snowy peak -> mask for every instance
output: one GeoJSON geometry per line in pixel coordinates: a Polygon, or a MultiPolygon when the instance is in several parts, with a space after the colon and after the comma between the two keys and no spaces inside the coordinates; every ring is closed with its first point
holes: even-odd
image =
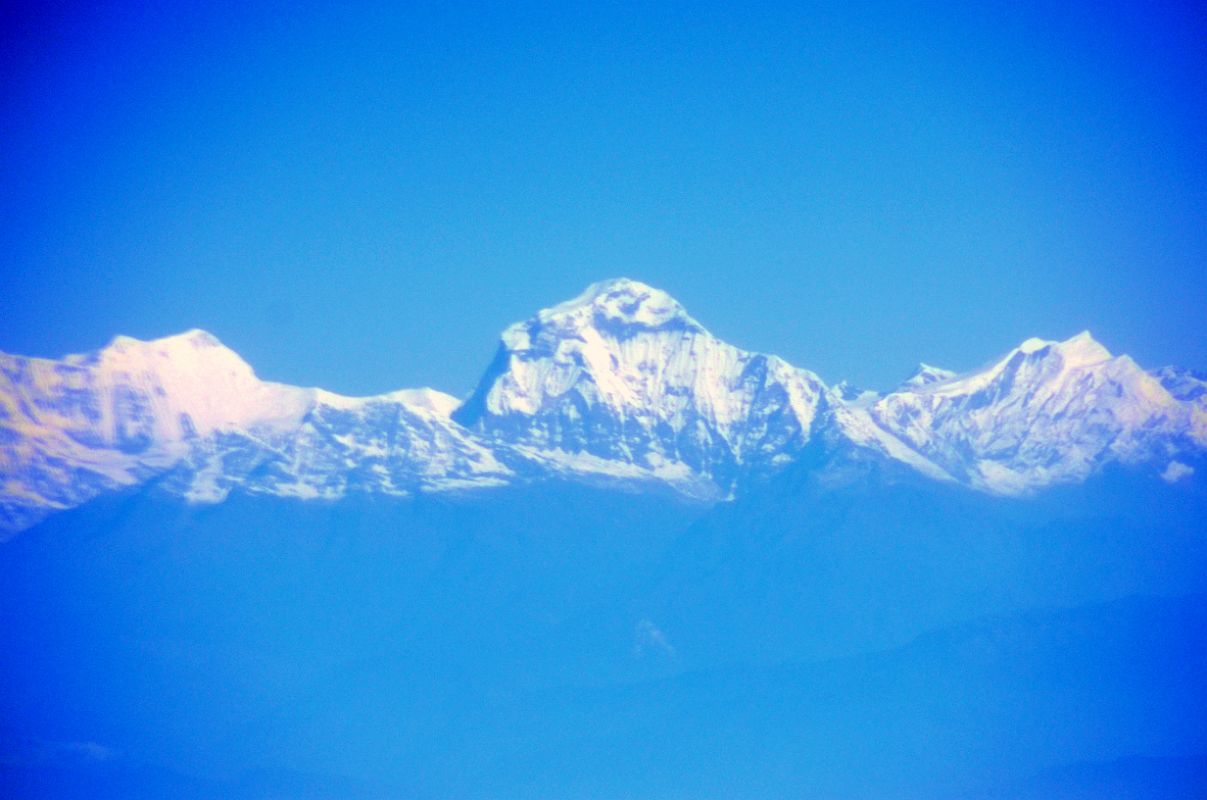
{"type": "Polygon", "coordinates": [[[262,425],[293,427],[311,402],[310,391],[259,380],[250,365],[211,334],[195,329],[182,334],[146,341],[119,336],[93,357],[84,359],[82,363],[91,363],[94,385],[114,396],[133,393],[145,395],[150,411],[161,423],[157,438],[163,440],[208,434],[217,430],[241,430],[262,425]]]}
{"type": "Polygon", "coordinates": [[[193,501],[218,502],[233,489],[307,498],[338,498],[354,490],[403,495],[416,491],[495,485],[509,473],[449,417],[458,400],[430,389],[404,390],[375,397],[357,398],[259,380],[245,361],[203,330],[148,341],[119,336],[99,351],[52,360],[0,355],[0,530],[24,528],[53,510],[77,505],[97,495],[160,476],[160,485],[193,501]]]}
{"type": "Polygon", "coordinates": [[[101,350],[88,354],[66,356],[64,362],[72,364],[99,364],[109,369],[135,371],[142,369],[156,369],[160,365],[171,364],[177,372],[212,373],[224,373],[245,377],[253,374],[252,368],[236,353],[222,344],[215,336],[201,329],[194,329],[183,333],[150,340],[142,340],[122,335],[116,336],[101,350]]]}
{"type": "Polygon", "coordinates": [[[912,390],[953,379],[957,376],[955,372],[923,363],[919,363],[911,375],[898,387],[897,391],[905,391],[912,390]]]}
{"type": "Polygon", "coordinates": [[[119,337],[99,351],[52,360],[0,355],[0,442],[0,528],[18,529],[54,509],[74,506],[102,492],[137,484],[171,468],[204,442],[231,435],[261,439],[279,437],[296,427],[312,405],[311,391],[259,381],[247,363],[202,330],[183,334],[150,341],[119,337]]]}
{"type": "Polygon", "coordinates": [[[824,386],[816,376],[772,356],[746,352],[713,337],[669,295],[637,281],[618,279],[594,284],[575,298],[542,311],[504,331],[497,357],[472,396],[453,418],[492,439],[564,455],[569,470],[598,459],[660,475],[685,475],[714,484],[710,491],[726,492],[740,469],[788,455],[805,442],[824,386]]]}
{"type": "Polygon", "coordinates": [[[296,424],[308,405],[307,391],[258,381],[248,363],[202,330],[183,334],[149,341],[120,336],[96,353],[69,356],[60,361],[6,356],[2,394],[19,412],[8,419],[17,428],[28,431],[43,429],[132,452],[179,442],[218,430],[239,430],[287,418],[296,424]]]}
{"type": "Polygon", "coordinates": [[[618,278],[593,283],[577,297],[541,311],[532,319],[508,330],[520,329],[527,330],[535,326],[550,327],[570,331],[591,327],[603,334],[621,338],[648,331],[667,330],[703,332],[703,328],[689,316],[683,307],[667,293],[635,280],[624,278],[618,278]]]}
{"type": "Polygon", "coordinates": [[[962,376],[953,371],[921,362],[906,380],[894,392],[938,392],[950,395],[957,395],[982,390],[993,385],[1012,384],[1020,379],[1024,382],[1043,380],[1070,370],[1089,367],[1112,360],[1112,354],[1086,330],[1064,341],[1029,338],[986,367],[962,376]]]}
{"type": "Polygon", "coordinates": [[[445,419],[449,419],[456,408],[460,406],[461,400],[449,394],[429,388],[399,390],[383,396],[387,399],[395,400],[412,408],[445,419]]]}
{"type": "Polygon", "coordinates": [[[1126,356],[1114,357],[1086,331],[1062,342],[1030,338],[982,371],[890,394],[874,406],[871,413],[878,424],[959,479],[975,487],[1005,494],[1026,492],[1055,483],[1082,480],[1104,464],[1114,462],[1132,464],[1161,459],[1187,445],[1200,447],[1198,428],[1189,408],[1172,397],[1159,382],[1126,356]]]}
{"type": "Polygon", "coordinates": [[[1089,331],[1084,331],[1064,341],[1047,341],[1036,339],[1028,339],[1017,350],[1030,355],[1055,356],[1061,359],[1062,363],[1069,368],[1086,366],[1108,360],[1113,356],[1106,347],[1093,338],[1089,331]]]}
{"type": "Polygon", "coordinates": [[[179,353],[190,351],[225,351],[233,355],[233,351],[226,347],[211,333],[199,328],[194,328],[183,332],[151,340],[141,340],[134,337],[117,334],[102,351],[148,348],[179,353]]]}
{"type": "Polygon", "coordinates": [[[904,385],[901,390],[923,391],[950,397],[977,394],[977,402],[986,402],[990,395],[996,396],[1011,392],[1017,385],[1030,385],[1058,380],[1076,371],[1094,368],[1115,361],[1108,350],[1094,339],[1087,331],[1063,341],[1048,340],[1037,338],[1028,339],[985,368],[958,376],[942,370],[943,380],[914,383],[908,390],[904,385]]]}
{"type": "Polygon", "coordinates": [[[1064,341],[1055,341],[1032,338],[1024,342],[1002,361],[1007,364],[1016,364],[1024,362],[1043,363],[1054,369],[1072,369],[1088,367],[1110,360],[1113,356],[1106,347],[1093,338],[1089,331],[1084,331],[1064,341]]]}

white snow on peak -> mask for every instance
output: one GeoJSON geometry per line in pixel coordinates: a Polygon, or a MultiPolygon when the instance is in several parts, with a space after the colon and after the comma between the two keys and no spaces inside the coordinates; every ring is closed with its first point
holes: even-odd
{"type": "Polygon", "coordinates": [[[178,444],[219,431],[239,431],[262,427],[280,430],[295,426],[311,403],[311,391],[258,380],[248,363],[207,333],[196,331],[149,341],[119,336],[99,352],[65,357],[62,361],[4,356],[6,368],[0,382],[0,401],[12,411],[7,418],[10,429],[26,438],[65,436],[93,447],[111,447],[123,451],[149,451],[165,455],[178,444]]]}
{"type": "Polygon", "coordinates": [[[1061,356],[1067,366],[1086,366],[1106,361],[1112,358],[1111,352],[1103,345],[1094,338],[1088,330],[1080,333],[1062,342],[1057,343],[1054,348],[1061,356]]]}
{"type": "Polygon", "coordinates": [[[1021,343],[1016,350],[1025,354],[1029,354],[1055,344],[1055,341],[1041,339],[1036,337],[1031,337],[1021,343]]]}
{"type": "MultiPolygon", "coordinates": [[[[195,329],[181,334],[148,341],[119,336],[91,359],[95,365],[91,371],[98,389],[112,397],[120,396],[117,386],[144,394],[156,425],[155,438],[161,441],[176,440],[223,430],[241,430],[263,425],[286,429],[295,426],[312,401],[312,391],[259,380],[250,365],[210,333],[195,329]]],[[[77,363],[86,363],[88,359],[77,358],[77,363]]]]}
{"type": "Polygon", "coordinates": [[[0,355],[0,509],[0,530],[24,528],[51,510],[77,505],[100,493],[140,483],[150,476],[171,473],[160,484],[195,502],[220,502],[233,488],[291,496],[335,498],[353,490],[397,493],[496,484],[511,473],[488,451],[448,418],[459,400],[431,389],[404,390],[374,397],[352,398],[330,392],[261,381],[245,361],[207,332],[195,330],[147,342],[122,335],[95,353],[68,356],[59,361],[0,355]]]}
{"type": "Polygon", "coordinates": [[[898,387],[897,391],[916,389],[945,382],[957,378],[957,372],[937,367],[924,363],[919,363],[912,374],[898,387]]]}
{"type": "Polygon", "coordinates": [[[1052,374],[1105,362],[1112,358],[1110,352],[1086,331],[1063,341],[1029,338],[984,368],[960,375],[944,370],[945,379],[925,384],[911,386],[915,390],[924,390],[931,393],[954,396],[974,392],[991,384],[1005,374],[1052,374]]]}
{"type": "Polygon", "coordinates": [[[794,452],[806,442],[824,386],[815,374],[797,369],[777,357],[747,352],[714,338],[666,293],[630,279],[621,279],[594,284],[580,295],[506,329],[494,367],[454,418],[494,439],[568,453],[582,453],[648,469],[679,462],[716,480],[724,493],[739,470],[794,452]]]}
{"type": "Polygon", "coordinates": [[[1178,447],[1188,437],[1199,446],[1207,442],[1189,407],[1173,398],[1157,379],[1142,370],[1127,356],[1114,357],[1086,331],[1065,341],[1030,339],[983,370],[933,384],[890,394],[871,409],[876,422],[955,476],[977,488],[1007,494],[1022,493],[1055,483],[1082,480],[1107,462],[1139,463],[1178,447]]]}
{"type": "MultiPolygon", "coordinates": [[[[594,283],[576,297],[538,312],[535,319],[544,325],[552,324],[566,327],[599,326],[621,332],[628,330],[648,330],[668,326],[702,331],[703,329],[672,296],[661,290],[628,278],[616,278],[594,283]]],[[[524,322],[512,328],[524,327],[524,322]]]]}
{"type": "Polygon", "coordinates": [[[1017,348],[1017,351],[1028,355],[1046,350],[1060,357],[1066,366],[1079,366],[1097,363],[1109,359],[1113,356],[1106,347],[1095,339],[1087,329],[1063,341],[1056,341],[1033,338],[1027,340],[1017,348]]]}
{"type": "Polygon", "coordinates": [[[1007,360],[1016,353],[1027,355],[1050,352],[1058,354],[1065,362],[1071,365],[1093,363],[1109,359],[1112,353],[1094,338],[1087,329],[1064,341],[1029,338],[1023,342],[1002,360],[1007,360]]]}
{"type": "Polygon", "coordinates": [[[413,408],[424,411],[445,419],[449,418],[455,409],[461,404],[461,400],[449,394],[430,388],[408,389],[395,391],[383,396],[405,404],[413,408]]]}

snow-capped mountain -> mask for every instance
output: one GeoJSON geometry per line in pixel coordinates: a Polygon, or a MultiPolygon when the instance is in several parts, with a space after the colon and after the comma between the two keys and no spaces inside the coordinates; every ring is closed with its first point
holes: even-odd
{"type": "Polygon", "coordinates": [[[578,297],[542,312],[505,330],[496,358],[472,396],[452,417],[492,442],[514,446],[558,469],[583,473],[598,472],[600,463],[623,464],[703,497],[726,491],[741,472],[765,472],[787,463],[807,441],[826,388],[815,374],[792,366],[778,357],[747,352],[714,338],[669,295],[633,280],[617,280],[594,284],[578,297]]]}
{"type": "Polygon", "coordinates": [[[10,530],[25,528],[52,511],[75,506],[102,493],[155,479],[192,501],[220,501],[234,488],[305,498],[333,498],[352,488],[396,494],[499,482],[508,471],[448,418],[458,400],[433,390],[405,390],[376,397],[355,398],[258,380],[248,363],[207,333],[196,331],[147,342],[120,337],[98,352],[56,361],[0,355],[0,526],[10,530]]]}
{"type": "Polygon", "coordinates": [[[1082,480],[1106,464],[1168,463],[1175,456],[1201,448],[1207,443],[1204,410],[1171,395],[1158,378],[1144,371],[1129,356],[1114,356],[1086,331],[1063,342],[1029,339],[986,368],[964,376],[952,376],[905,387],[877,401],[869,410],[874,421],[962,482],[978,488],[1010,495],[1061,482],[1082,480]]]}
{"type": "Polygon", "coordinates": [[[581,295],[509,327],[477,388],[465,402],[433,390],[404,390],[365,399],[262,381],[238,355],[201,330],[147,342],[121,337],[96,353],[56,361],[0,354],[0,524],[11,532],[103,493],[153,480],[193,502],[220,502],[231,490],[333,500],[352,492],[391,494],[476,489],[554,476],[635,486],[666,486],[690,498],[713,501],[787,466],[810,444],[898,463],[928,477],[994,493],[1015,494],[1086,478],[1107,464],[1150,465],[1169,480],[1187,477],[1207,444],[1207,382],[1193,373],[1167,367],[1150,375],[1126,356],[1115,357],[1085,333],[1063,342],[1028,340],[984,369],[961,375],[924,364],[895,391],[884,395],[824,384],[818,376],[772,355],[747,352],[714,337],[669,295],[636,281],[621,279],[594,284],[581,295]]]}

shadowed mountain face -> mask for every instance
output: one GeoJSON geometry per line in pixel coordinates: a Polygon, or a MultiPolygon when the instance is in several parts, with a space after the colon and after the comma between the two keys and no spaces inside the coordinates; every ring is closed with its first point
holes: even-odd
{"type": "Polygon", "coordinates": [[[458,498],[361,498],[321,504],[239,494],[218,505],[189,505],[153,486],[52,517],[0,548],[2,788],[17,797],[902,797],[1095,796],[1096,786],[1124,787],[1135,797],[1175,797],[1201,773],[1207,738],[1202,674],[1207,666],[1207,490],[1196,476],[1173,484],[1122,469],[1035,499],[993,498],[818,448],[828,467],[806,464],[712,511],[661,496],[549,483],[458,498]],[[836,470],[845,477],[837,490],[818,479],[836,470]]]}

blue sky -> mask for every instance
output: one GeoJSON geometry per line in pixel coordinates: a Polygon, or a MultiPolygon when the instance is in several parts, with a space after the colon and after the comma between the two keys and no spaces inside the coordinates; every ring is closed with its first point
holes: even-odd
{"type": "Polygon", "coordinates": [[[1032,335],[1061,339],[1088,327],[1107,345],[1152,366],[1170,362],[1207,369],[1207,18],[1188,4],[1007,4],[991,9],[883,4],[783,5],[384,5],[183,3],[7,5],[0,16],[0,350],[48,356],[98,347],[119,332],[146,338],[203,326],[244,355],[263,377],[357,394],[425,384],[462,394],[472,388],[504,326],[608,276],[627,275],[667,289],[715,333],[743,347],[775,352],[832,380],[888,388],[920,361],[968,369],[1032,335]]]}

